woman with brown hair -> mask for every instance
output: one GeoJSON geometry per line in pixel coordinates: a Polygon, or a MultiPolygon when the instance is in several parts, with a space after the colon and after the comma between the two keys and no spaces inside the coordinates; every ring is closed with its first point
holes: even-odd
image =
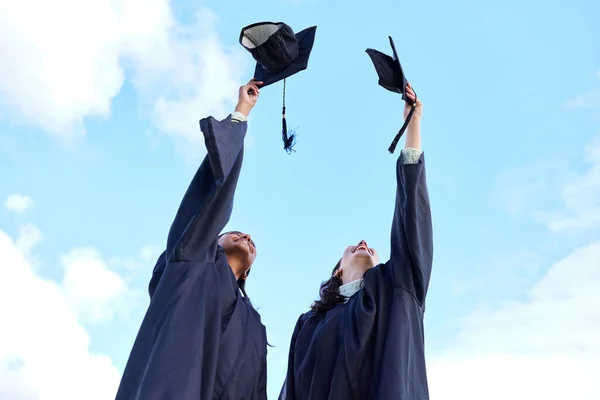
{"type": "Polygon", "coordinates": [[[423,400],[429,398],[425,364],[423,325],[425,302],[431,272],[433,247],[429,197],[426,181],[424,157],[420,148],[420,120],[423,108],[411,87],[407,85],[406,94],[411,103],[406,105],[404,115],[406,119],[411,114],[412,118],[406,129],[406,144],[397,162],[397,184],[396,201],[391,233],[391,252],[389,261],[380,264],[377,252],[363,240],[354,245],[347,247],[328,280],[321,285],[320,298],[312,306],[310,311],[300,316],[293,333],[290,348],[286,380],[279,396],[279,400],[395,400],[423,400]]]}

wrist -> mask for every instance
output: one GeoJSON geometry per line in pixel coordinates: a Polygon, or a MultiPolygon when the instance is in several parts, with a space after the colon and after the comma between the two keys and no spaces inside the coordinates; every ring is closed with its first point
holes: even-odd
{"type": "Polygon", "coordinates": [[[245,102],[238,102],[238,103],[235,108],[235,111],[243,114],[246,116],[248,116],[249,115],[252,108],[253,107],[249,104],[245,102]]]}
{"type": "Polygon", "coordinates": [[[421,115],[417,112],[419,111],[415,111],[412,116],[411,119],[410,124],[415,123],[413,124],[417,125],[419,124],[421,120],[421,115]]]}

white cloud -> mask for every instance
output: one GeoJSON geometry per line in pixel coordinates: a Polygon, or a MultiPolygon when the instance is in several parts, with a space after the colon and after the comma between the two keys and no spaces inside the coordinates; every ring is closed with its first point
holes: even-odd
{"type": "Polygon", "coordinates": [[[34,246],[43,240],[43,236],[41,232],[34,224],[28,224],[21,227],[20,231],[19,236],[16,242],[16,245],[24,254],[29,255],[34,246]]]}
{"type": "MultiPolygon", "coordinates": [[[[566,398],[589,400],[600,398],[600,387],[597,383],[597,372],[600,367],[600,293],[597,289],[600,283],[600,241],[579,249],[551,266],[543,278],[533,285],[521,296],[522,300],[505,302],[496,307],[481,307],[460,321],[460,331],[451,347],[429,358],[429,372],[432,397],[447,400],[504,399],[509,398],[517,400],[535,398],[551,400],[566,398]]],[[[511,213],[528,215],[555,232],[570,230],[581,232],[599,227],[600,220],[600,138],[586,145],[584,161],[589,165],[582,172],[560,166],[565,160],[544,165],[539,164],[520,168],[500,178],[502,189],[495,193],[495,198],[501,198],[511,213]]],[[[505,282],[506,290],[512,290],[515,283],[505,282]]]]}
{"type": "Polygon", "coordinates": [[[65,271],[62,283],[62,288],[66,298],[80,319],[87,322],[96,322],[112,319],[127,294],[127,285],[123,278],[115,272],[108,269],[106,264],[97,250],[92,248],[77,248],[62,256],[62,261],[65,271]]]}
{"type": "Polygon", "coordinates": [[[588,170],[581,174],[572,174],[569,180],[564,184],[560,190],[560,197],[566,209],[565,212],[555,214],[549,217],[547,223],[550,229],[554,231],[600,226],[600,138],[587,145],[585,151],[585,161],[591,166],[588,170]]]}
{"type": "Polygon", "coordinates": [[[175,22],[169,0],[59,0],[52,2],[0,0],[0,54],[4,55],[0,67],[0,101],[7,107],[5,115],[42,128],[64,141],[80,138],[84,133],[84,120],[88,117],[106,117],[110,115],[112,100],[121,90],[128,72],[132,72],[132,80],[158,128],[187,141],[199,142],[198,119],[208,114],[223,114],[235,99],[238,82],[245,65],[242,50],[235,47],[230,51],[224,49],[215,31],[216,16],[208,10],[200,10],[191,26],[183,26],[175,22]]]}
{"type": "Polygon", "coordinates": [[[33,199],[27,196],[20,194],[11,194],[6,200],[4,204],[5,209],[14,212],[18,213],[22,213],[29,209],[33,206],[33,199]]]}
{"type": "Polygon", "coordinates": [[[550,173],[554,164],[540,164],[538,163],[505,170],[500,173],[497,178],[497,187],[493,194],[493,198],[495,202],[505,208],[509,214],[516,215],[539,205],[543,198],[539,194],[549,191],[555,185],[553,181],[555,174],[550,173]]]}
{"type": "Polygon", "coordinates": [[[429,375],[432,399],[454,400],[539,399],[551,400],[569,398],[580,400],[595,400],[600,398],[600,387],[597,383],[597,373],[600,369],[600,307],[600,293],[597,289],[600,285],[600,241],[577,250],[567,257],[553,265],[543,279],[531,288],[526,300],[508,303],[494,310],[480,310],[471,314],[462,321],[462,329],[453,347],[429,360],[429,375]]]}
{"type": "Polygon", "coordinates": [[[199,131],[198,120],[208,113],[224,117],[230,110],[237,96],[237,91],[247,56],[235,47],[226,52],[216,32],[215,26],[218,20],[217,16],[209,10],[203,9],[196,14],[192,25],[188,27],[179,26],[171,29],[164,42],[151,48],[146,52],[135,49],[137,60],[135,83],[144,98],[151,99],[154,112],[154,122],[161,131],[172,133],[192,143],[203,143],[203,138],[199,131]]]}
{"type": "Polygon", "coordinates": [[[3,323],[0,333],[0,397],[13,400],[81,400],[104,400],[113,398],[121,376],[107,355],[90,353],[90,337],[78,320],[64,290],[60,285],[37,274],[23,252],[7,234],[0,230],[0,305],[0,319],[3,323]]]}
{"type": "Polygon", "coordinates": [[[457,357],[434,361],[429,369],[430,387],[431,398],[445,400],[503,400],[507,399],[518,400],[540,399],[549,400],[575,399],[580,400],[597,400],[600,394],[596,383],[598,363],[581,357],[557,354],[545,355],[530,354],[526,355],[483,354],[466,357],[457,357]]]}
{"type": "Polygon", "coordinates": [[[534,165],[524,166],[505,172],[498,177],[498,184],[493,196],[495,201],[501,203],[510,214],[524,214],[528,215],[538,222],[545,224],[551,231],[558,232],[598,228],[600,224],[600,136],[586,146],[584,153],[584,160],[587,165],[587,169],[580,171],[569,170],[562,163],[556,162],[534,165]]]}
{"type": "Polygon", "coordinates": [[[156,246],[148,245],[141,248],[140,252],[140,256],[143,263],[155,263],[158,256],[162,253],[163,249],[159,246],[156,246]]]}
{"type": "MultiPolygon", "coordinates": [[[[0,91],[3,101],[28,122],[41,127],[60,137],[72,137],[83,132],[82,121],[85,116],[107,116],[110,112],[110,103],[123,84],[124,74],[119,65],[120,25],[127,21],[119,21],[120,15],[108,0],[90,1],[60,0],[55,3],[26,0],[20,2],[3,0],[1,4],[0,21],[0,51],[3,55],[3,61],[0,65],[0,91]]],[[[142,13],[139,20],[144,20],[148,13],[142,13]]]]}
{"type": "MultiPolygon", "coordinates": [[[[130,273],[132,277],[137,276],[138,272],[143,271],[147,272],[149,270],[151,271],[155,264],[159,255],[161,254],[164,249],[163,247],[152,245],[148,245],[141,248],[137,257],[114,257],[109,260],[109,264],[115,268],[125,268],[130,273]]],[[[143,278],[148,278],[145,274],[143,278]]]]}

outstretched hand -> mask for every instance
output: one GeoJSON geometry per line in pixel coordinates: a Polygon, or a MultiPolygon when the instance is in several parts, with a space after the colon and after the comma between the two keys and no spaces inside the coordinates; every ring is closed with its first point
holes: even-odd
{"type": "Polygon", "coordinates": [[[263,84],[263,82],[252,79],[245,85],[240,87],[239,90],[238,103],[236,107],[236,111],[242,112],[244,115],[248,115],[252,109],[256,104],[260,93],[259,86],[263,84]]]}
{"type": "MultiPolygon", "coordinates": [[[[417,119],[419,121],[422,115],[423,106],[421,102],[417,97],[411,85],[408,82],[406,89],[406,93],[408,98],[414,103],[416,99],[415,109],[411,121],[417,119]]],[[[413,106],[406,101],[403,114],[405,119],[407,118],[410,111],[413,106]]]]}

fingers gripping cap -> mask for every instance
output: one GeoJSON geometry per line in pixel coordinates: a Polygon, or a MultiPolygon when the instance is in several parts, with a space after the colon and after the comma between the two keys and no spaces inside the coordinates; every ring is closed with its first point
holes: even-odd
{"type": "Polygon", "coordinates": [[[393,140],[388,150],[391,154],[394,152],[397,144],[407,127],[414,113],[416,102],[408,98],[406,90],[408,85],[408,82],[400,62],[393,39],[389,36],[389,41],[392,48],[393,56],[390,56],[381,52],[370,48],[366,50],[373,63],[379,79],[378,84],[386,89],[395,93],[401,94],[403,100],[412,106],[412,107],[403,125],[393,140]]]}

